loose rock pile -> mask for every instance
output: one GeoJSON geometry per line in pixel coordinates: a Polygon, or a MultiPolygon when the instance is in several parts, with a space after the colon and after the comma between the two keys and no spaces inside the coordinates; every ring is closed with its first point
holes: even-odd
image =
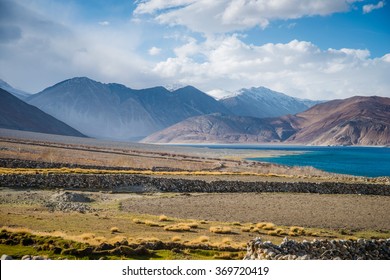
{"type": "Polygon", "coordinates": [[[89,197],[84,194],[65,191],[66,192],[60,192],[56,194],[55,194],[50,198],[54,201],[59,202],[82,202],[80,203],[90,202],[92,201],[89,197]]]}
{"type": "MultiPolygon", "coordinates": [[[[38,255],[34,256],[35,255],[25,255],[20,259],[23,260],[52,260],[46,256],[42,256],[38,255]]],[[[1,260],[14,260],[14,258],[8,255],[4,254],[1,256],[1,260]]]]}
{"type": "Polygon", "coordinates": [[[49,201],[43,205],[47,207],[52,211],[56,211],[54,210],[66,212],[75,211],[82,213],[90,212],[94,210],[89,206],[84,204],[93,201],[89,197],[83,194],[70,192],[60,192],[53,195],[49,201]]]}
{"type": "Polygon", "coordinates": [[[390,239],[372,240],[359,239],[355,241],[349,240],[319,240],[299,242],[285,238],[280,245],[276,245],[268,241],[264,242],[259,238],[258,238],[248,242],[247,253],[244,259],[247,260],[308,260],[312,259],[327,260],[390,260],[390,239]]]}

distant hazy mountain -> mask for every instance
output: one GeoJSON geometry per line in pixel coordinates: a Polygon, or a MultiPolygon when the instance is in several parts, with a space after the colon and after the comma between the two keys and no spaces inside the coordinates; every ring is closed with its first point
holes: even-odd
{"type": "Polygon", "coordinates": [[[46,89],[39,93],[28,98],[28,102],[91,137],[124,140],[142,138],[154,132],[193,116],[218,112],[229,113],[224,106],[206,94],[190,86],[171,91],[161,87],[138,90],[131,89],[119,84],[105,84],[86,78],[74,78],[62,82],[46,89]]]}
{"type": "Polygon", "coordinates": [[[281,142],[299,144],[326,145],[390,145],[390,98],[376,97],[353,97],[343,100],[337,100],[319,104],[304,112],[296,115],[291,115],[275,118],[262,119],[247,117],[235,117],[219,115],[210,115],[190,118],[175,125],[146,137],[142,142],[155,143],[258,143],[281,142]]]}
{"type": "Polygon", "coordinates": [[[248,116],[262,118],[271,117],[275,117],[302,112],[321,102],[318,101],[305,100],[291,97],[279,92],[273,91],[264,87],[253,87],[248,89],[242,89],[232,95],[218,100],[227,108],[236,115],[241,116],[248,116]]]}
{"type": "Polygon", "coordinates": [[[31,94],[28,93],[21,90],[16,89],[14,88],[10,85],[4,81],[0,79],[0,88],[12,94],[22,100],[26,99],[27,97],[31,95],[31,94]]]}
{"type": "Polygon", "coordinates": [[[71,136],[84,137],[84,135],[71,127],[49,115],[43,112],[37,108],[22,101],[8,92],[0,88],[0,127],[8,129],[28,131],[71,136]]]}

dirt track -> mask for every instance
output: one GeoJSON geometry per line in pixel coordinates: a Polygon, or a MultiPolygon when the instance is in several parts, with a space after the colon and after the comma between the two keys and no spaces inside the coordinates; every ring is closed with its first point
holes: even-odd
{"type": "Polygon", "coordinates": [[[266,221],[282,225],[298,225],[308,227],[335,228],[362,229],[375,229],[390,230],[390,197],[349,195],[332,195],[265,193],[261,194],[247,193],[239,194],[201,194],[186,196],[181,195],[170,197],[156,197],[144,198],[136,197],[128,199],[123,203],[124,210],[137,213],[158,215],[163,214],[173,217],[225,221],[254,222],[266,221]]]}

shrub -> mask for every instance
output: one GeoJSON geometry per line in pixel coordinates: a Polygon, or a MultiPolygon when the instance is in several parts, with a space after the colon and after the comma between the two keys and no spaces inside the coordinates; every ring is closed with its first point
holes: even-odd
{"type": "Polygon", "coordinates": [[[286,234],[282,228],[278,228],[274,230],[272,230],[267,232],[268,235],[273,236],[277,236],[286,234]]]}
{"type": "Polygon", "coordinates": [[[145,224],[145,222],[140,220],[136,218],[132,220],[134,223],[139,224],[145,224]]]}
{"type": "Polygon", "coordinates": [[[159,223],[148,220],[147,219],[144,223],[146,224],[144,225],[147,225],[151,227],[158,227],[161,225],[159,223]]]}
{"type": "Polygon", "coordinates": [[[290,232],[296,234],[296,236],[305,234],[305,231],[303,227],[299,227],[293,226],[294,227],[290,227],[290,232]]]}
{"type": "Polygon", "coordinates": [[[169,221],[168,217],[164,215],[160,215],[159,220],[160,221],[169,221]]]}
{"type": "Polygon", "coordinates": [[[232,243],[232,239],[230,238],[223,238],[222,241],[222,243],[229,245],[232,243]]]}
{"type": "Polygon", "coordinates": [[[239,222],[233,222],[232,225],[235,226],[241,226],[241,223],[239,222]]]}
{"type": "Polygon", "coordinates": [[[240,231],[245,232],[250,232],[252,228],[250,227],[244,227],[240,229],[242,230],[240,231]]]}
{"type": "Polygon", "coordinates": [[[256,227],[262,229],[267,223],[260,222],[262,223],[258,223],[257,222],[256,227]]]}
{"type": "Polygon", "coordinates": [[[260,229],[256,227],[250,227],[250,232],[257,233],[261,233],[260,229]]]}
{"type": "Polygon", "coordinates": [[[222,226],[217,226],[213,227],[210,227],[209,231],[213,233],[220,234],[227,234],[232,233],[232,229],[230,227],[222,226]]]}
{"type": "Polygon", "coordinates": [[[117,227],[112,227],[110,230],[112,234],[117,233],[119,232],[119,228],[117,227]]]}
{"type": "Polygon", "coordinates": [[[191,222],[193,223],[187,223],[182,225],[186,225],[193,229],[194,229],[198,228],[199,224],[195,222],[191,222]]]}
{"type": "Polygon", "coordinates": [[[181,237],[179,236],[174,236],[170,239],[174,242],[178,242],[181,241],[181,237]]]}
{"type": "Polygon", "coordinates": [[[275,230],[271,230],[273,231],[268,231],[267,234],[271,236],[277,236],[278,234],[279,233],[275,230]]]}
{"type": "Polygon", "coordinates": [[[341,235],[348,235],[348,232],[344,229],[340,229],[339,231],[341,235]]]}
{"type": "Polygon", "coordinates": [[[172,225],[168,225],[164,227],[164,230],[169,231],[181,232],[182,231],[191,231],[191,229],[188,225],[182,224],[174,224],[172,225]]]}
{"type": "Polygon", "coordinates": [[[272,223],[266,223],[262,228],[265,230],[275,230],[276,226],[272,223]]]}

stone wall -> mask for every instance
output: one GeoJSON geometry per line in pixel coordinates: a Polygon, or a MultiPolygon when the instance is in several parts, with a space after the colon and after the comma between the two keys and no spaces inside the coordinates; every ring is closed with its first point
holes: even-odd
{"type": "Polygon", "coordinates": [[[32,188],[53,189],[57,188],[95,190],[139,192],[215,192],[219,193],[226,192],[283,192],[306,193],[333,194],[346,194],[377,195],[390,196],[390,186],[377,184],[352,184],[332,182],[311,183],[307,182],[266,182],[218,181],[208,182],[200,180],[161,178],[135,175],[117,174],[30,174],[26,175],[4,174],[0,176],[0,187],[25,188],[32,188]]]}
{"type": "Polygon", "coordinates": [[[359,239],[355,241],[349,240],[316,240],[309,242],[307,241],[299,242],[285,238],[280,245],[276,245],[270,242],[264,242],[259,238],[258,238],[248,242],[247,253],[244,259],[247,260],[307,260],[311,259],[328,260],[390,260],[390,239],[372,240],[359,239]]]}

